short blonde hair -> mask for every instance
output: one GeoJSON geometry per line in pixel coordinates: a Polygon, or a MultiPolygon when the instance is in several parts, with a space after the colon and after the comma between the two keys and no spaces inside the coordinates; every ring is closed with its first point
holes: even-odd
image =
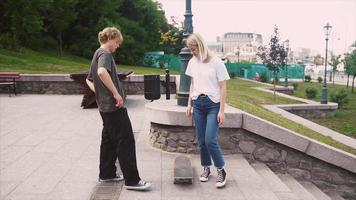
{"type": "Polygon", "coordinates": [[[201,35],[197,33],[192,33],[187,39],[187,44],[188,48],[193,48],[193,47],[197,48],[199,53],[198,58],[201,62],[208,62],[211,56],[211,53],[208,48],[207,45],[201,35]]]}
{"type": "Polygon", "coordinates": [[[123,37],[120,31],[115,27],[107,27],[98,33],[98,39],[100,43],[100,44],[104,44],[109,40],[116,39],[114,38],[119,38],[121,44],[123,40],[123,37]]]}

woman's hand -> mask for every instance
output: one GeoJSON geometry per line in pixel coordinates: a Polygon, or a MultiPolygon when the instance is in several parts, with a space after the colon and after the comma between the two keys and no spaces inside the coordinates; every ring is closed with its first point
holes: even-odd
{"type": "Polygon", "coordinates": [[[224,112],[219,111],[217,117],[217,121],[219,125],[222,125],[225,120],[225,116],[224,112]]]}
{"type": "Polygon", "coordinates": [[[191,117],[192,115],[192,106],[190,105],[187,106],[186,115],[187,117],[191,117]]]}

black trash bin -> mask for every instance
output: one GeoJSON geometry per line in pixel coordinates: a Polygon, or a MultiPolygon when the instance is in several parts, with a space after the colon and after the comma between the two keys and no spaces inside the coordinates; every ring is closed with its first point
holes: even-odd
{"type": "Polygon", "coordinates": [[[160,90],[160,75],[144,75],[144,93],[145,99],[150,100],[155,100],[160,99],[161,95],[160,90]]]}

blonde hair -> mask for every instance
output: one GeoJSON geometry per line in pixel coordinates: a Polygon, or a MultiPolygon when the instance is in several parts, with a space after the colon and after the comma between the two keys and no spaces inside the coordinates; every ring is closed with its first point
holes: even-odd
{"type": "Polygon", "coordinates": [[[98,33],[98,39],[100,43],[100,44],[104,44],[109,40],[116,39],[114,38],[119,38],[121,44],[123,40],[123,37],[120,31],[115,27],[107,27],[98,33]]]}
{"type": "Polygon", "coordinates": [[[211,53],[208,48],[207,45],[201,35],[197,33],[192,33],[187,39],[187,44],[188,48],[192,48],[193,47],[197,48],[199,53],[198,58],[201,62],[207,62],[209,61],[211,57],[211,53]]]}

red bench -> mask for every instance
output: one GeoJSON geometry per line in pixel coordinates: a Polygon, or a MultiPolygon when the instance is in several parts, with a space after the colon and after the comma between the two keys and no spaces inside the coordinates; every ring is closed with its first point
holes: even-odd
{"type": "Polygon", "coordinates": [[[15,95],[17,94],[16,91],[16,80],[20,78],[20,73],[18,72],[0,72],[0,85],[4,85],[8,87],[9,92],[9,96],[11,96],[11,86],[13,89],[13,91],[15,95]]]}

